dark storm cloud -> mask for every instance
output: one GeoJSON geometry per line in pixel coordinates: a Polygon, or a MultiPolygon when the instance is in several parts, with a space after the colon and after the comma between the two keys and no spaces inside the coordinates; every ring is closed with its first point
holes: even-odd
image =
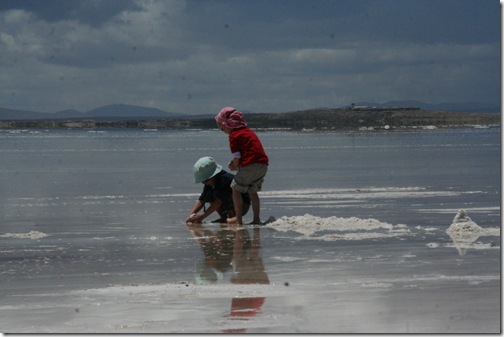
{"type": "Polygon", "coordinates": [[[188,17],[186,24],[201,27],[201,32],[207,39],[218,44],[232,45],[236,48],[255,48],[267,46],[280,48],[333,46],[337,47],[339,43],[352,44],[367,42],[448,43],[459,43],[464,44],[493,42],[500,37],[500,27],[494,23],[500,20],[499,8],[492,0],[363,0],[345,1],[325,0],[315,1],[293,0],[257,0],[253,1],[189,1],[185,13],[188,17]]]}
{"type": "Polygon", "coordinates": [[[499,7],[492,0],[424,0],[420,1],[412,0],[381,0],[379,1],[369,1],[368,9],[360,21],[369,26],[367,30],[377,37],[381,37],[387,40],[426,43],[458,43],[462,44],[491,42],[499,38],[500,28],[494,23],[499,21],[500,15],[499,7]]]}
{"type": "Polygon", "coordinates": [[[223,104],[231,104],[258,111],[281,111],[319,106],[340,106],[361,100],[379,101],[413,99],[434,103],[449,101],[500,101],[500,6],[495,0],[246,0],[146,0],[60,1],[4,0],[0,5],[0,106],[47,111],[70,108],[84,110],[111,103],[145,105],[172,111],[211,112],[223,104]]]}

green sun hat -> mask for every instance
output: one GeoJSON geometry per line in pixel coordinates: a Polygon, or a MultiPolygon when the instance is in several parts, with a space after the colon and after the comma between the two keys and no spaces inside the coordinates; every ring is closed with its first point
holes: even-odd
{"type": "Polygon", "coordinates": [[[193,171],[195,179],[195,183],[201,183],[213,177],[217,174],[222,170],[222,166],[216,163],[214,159],[210,157],[202,157],[195,163],[193,167],[193,171]]]}

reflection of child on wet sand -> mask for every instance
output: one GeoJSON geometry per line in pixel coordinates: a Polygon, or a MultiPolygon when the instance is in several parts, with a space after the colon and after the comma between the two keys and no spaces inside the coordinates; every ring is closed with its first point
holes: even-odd
{"type": "MultiPolygon", "coordinates": [[[[231,283],[236,284],[270,284],[260,252],[260,228],[253,228],[253,238],[251,239],[248,231],[244,229],[236,232],[232,259],[233,273],[230,278],[231,283]]],[[[257,315],[261,310],[266,298],[264,297],[236,297],[232,299],[230,317],[243,320],[247,320],[257,315]]],[[[233,333],[245,332],[247,329],[229,329],[222,332],[233,333]]]]}
{"type": "Polygon", "coordinates": [[[232,261],[233,269],[233,273],[230,279],[231,283],[236,284],[269,284],[269,279],[265,270],[263,260],[260,254],[260,228],[254,228],[252,240],[247,230],[237,230],[235,236],[232,261]]]}
{"type": "Polygon", "coordinates": [[[247,192],[250,196],[253,212],[253,219],[252,224],[260,224],[260,201],[258,193],[261,189],[268,168],[269,160],[258,137],[252,130],[248,128],[244,119],[242,113],[231,107],[225,107],[215,117],[218,127],[229,136],[230,149],[232,154],[232,159],[229,165],[229,170],[238,171],[234,178],[231,186],[233,190],[233,198],[235,209],[236,217],[227,221],[230,223],[242,224],[242,202],[240,194],[247,192]]]}
{"type": "MultiPolygon", "coordinates": [[[[229,281],[233,284],[270,284],[261,255],[260,234],[260,227],[253,228],[253,238],[247,229],[238,229],[222,224],[216,232],[204,227],[204,224],[187,224],[187,228],[201,247],[205,256],[203,262],[197,264],[196,277],[198,283],[215,283],[223,279],[223,274],[232,267],[233,271],[229,281]]],[[[247,320],[259,313],[265,301],[265,297],[236,297],[231,299],[231,311],[229,317],[233,319],[247,320]]],[[[231,333],[246,332],[244,328],[222,330],[222,332],[231,333]]]]}
{"type": "Polygon", "coordinates": [[[260,241],[260,228],[253,228],[253,237],[251,238],[248,230],[244,229],[232,229],[227,225],[221,224],[219,228],[214,231],[206,227],[202,224],[188,224],[187,227],[195,240],[199,244],[203,251],[204,255],[204,261],[207,266],[214,268],[223,273],[233,267],[233,272],[230,278],[230,282],[234,284],[269,284],[269,281],[260,252],[261,248],[260,241]]]}
{"type": "Polygon", "coordinates": [[[218,230],[214,231],[204,227],[202,224],[188,224],[187,227],[195,240],[200,246],[203,252],[204,260],[196,264],[196,282],[201,284],[208,283],[214,283],[223,279],[223,274],[231,268],[231,263],[233,255],[235,232],[225,226],[221,226],[218,230]]]}

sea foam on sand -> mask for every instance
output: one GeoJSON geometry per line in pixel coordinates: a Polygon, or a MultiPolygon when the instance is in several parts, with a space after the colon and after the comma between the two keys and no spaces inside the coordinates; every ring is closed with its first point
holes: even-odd
{"type": "Polygon", "coordinates": [[[371,218],[363,219],[355,217],[345,218],[333,216],[324,218],[308,214],[301,216],[284,216],[269,224],[266,227],[279,231],[284,232],[292,231],[303,235],[305,239],[314,239],[330,241],[337,240],[358,240],[391,237],[395,237],[409,234],[410,232],[406,225],[394,225],[371,218]],[[326,234],[320,235],[316,234],[323,231],[326,234]]]}
{"type": "Polygon", "coordinates": [[[34,240],[43,238],[49,236],[48,234],[42,232],[36,231],[31,231],[27,233],[8,233],[1,235],[0,236],[1,237],[9,237],[23,239],[30,239],[34,240]]]}
{"type": "Polygon", "coordinates": [[[454,218],[451,226],[447,229],[447,233],[458,236],[471,236],[477,234],[484,233],[486,230],[479,226],[473,221],[471,219],[467,214],[466,210],[460,209],[454,218]]]}
{"type": "Polygon", "coordinates": [[[500,228],[483,228],[478,225],[470,218],[465,210],[460,209],[454,218],[452,223],[446,232],[453,241],[453,246],[455,246],[459,252],[460,255],[465,255],[468,248],[477,249],[482,249],[491,248],[492,244],[475,243],[480,237],[489,236],[500,236],[500,228]]]}

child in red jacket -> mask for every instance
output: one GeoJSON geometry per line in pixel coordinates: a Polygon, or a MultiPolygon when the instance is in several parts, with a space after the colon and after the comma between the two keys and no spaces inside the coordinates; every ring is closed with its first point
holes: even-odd
{"type": "Polygon", "coordinates": [[[230,170],[237,172],[231,184],[233,191],[233,199],[236,217],[227,220],[233,223],[242,224],[242,204],[241,193],[249,192],[253,213],[253,220],[250,224],[261,224],[260,217],[260,201],[258,193],[261,189],[268,168],[269,160],[258,137],[252,130],[248,128],[242,113],[231,107],[224,107],[215,117],[218,127],[229,136],[230,149],[232,154],[232,159],[228,166],[230,170]]]}

